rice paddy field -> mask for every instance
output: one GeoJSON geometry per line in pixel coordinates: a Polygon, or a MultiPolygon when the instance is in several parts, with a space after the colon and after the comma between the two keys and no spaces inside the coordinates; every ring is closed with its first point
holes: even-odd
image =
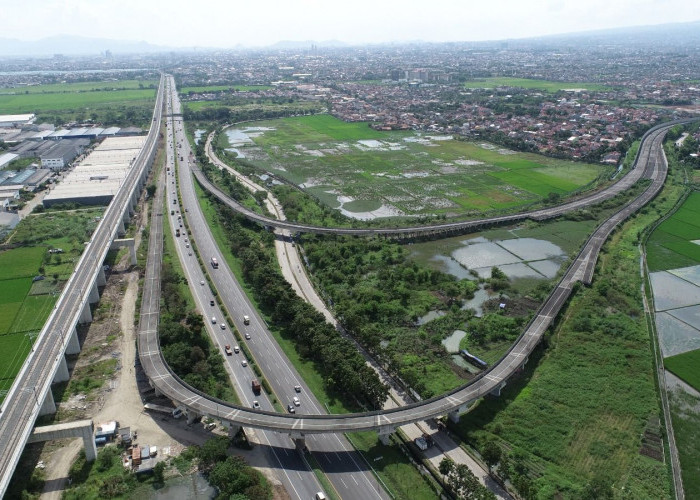
{"type": "Polygon", "coordinates": [[[20,94],[0,94],[0,114],[38,113],[51,111],[76,110],[90,110],[96,107],[102,108],[125,104],[146,104],[151,105],[155,98],[156,89],[129,89],[131,90],[70,92],[55,92],[20,94]]]}
{"type": "Polygon", "coordinates": [[[70,276],[87,240],[98,222],[104,209],[98,208],[85,210],[47,213],[24,218],[10,236],[10,241],[24,246],[0,252],[0,400],[5,396],[27,355],[34,341],[52,310],[64,283],[70,276]],[[64,253],[49,255],[48,248],[61,248],[64,253]],[[34,281],[35,276],[44,275],[44,280],[34,281]]]}
{"type": "Polygon", "coordinates": [[[518,208],[540,201],[551,193],[566,195],[593,183],[605,170],[602,166],[554,159],[534,154],[518,153],[487,143],[466,142],[447,136],[433,135],[408,131],[381,132],[371,129],[367,123],[346,123],[327,114],[255,122],[243,129],[227,129],[226,134],[227,145],[234,148],[239,156],[248,162],[277,174],[299,185],[323,202],[351,217],[366,219],[389,216],[440,214],[455,216],[518,208]]]}
{"type": "Polygon", "coordinates": [[[15,95],[28,94],[51,93],[60,93],[102,91],[127,90],[149,88],[155,88],[158,82],[155,80],[122,80],[118,81],[98,81],[37,85],[13,87],[0,89],[0,95],[15,95]]]}
{"type": "Polygon", "coordinates": [[[599,91],[610,90],[610,87],[602,84],[586,82],[562,82],[532,79],[508,77],[493,77],[469,81],[465,82],[465,87],[470,88],[483,88],[488,89],[502,86],[541,90],[552,93],[563,90],[578,89],[583,89],[593,91],[599,91]]]}
{"type": "Polygon", "coordinates": [[[700,193],[695,192],[688,197],[679,210],[660,225],[656,229],[647,242],[647,262],[650,272],[685,267],[700,264],[700,245],[693,241],[700,241],[700,193]]]}

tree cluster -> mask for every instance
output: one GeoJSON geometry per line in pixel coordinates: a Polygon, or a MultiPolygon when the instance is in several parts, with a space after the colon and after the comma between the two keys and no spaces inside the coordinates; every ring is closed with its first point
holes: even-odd
{"type": "Polygon", "coordinates": [[[465,464],[456,464],[450,459],[446,457],[439,463],[439,471],[443,476],[448,487],[458,500],[495,500],[495,495],[484,486],[479,483],[478,479],[465,464]]]}

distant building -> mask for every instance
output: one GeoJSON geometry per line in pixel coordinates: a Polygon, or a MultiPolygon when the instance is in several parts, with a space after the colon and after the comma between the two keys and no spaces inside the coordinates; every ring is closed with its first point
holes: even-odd
{"type": "Polygon", "coordinates": [[[19,127],[29,125],[33,123],[36,118],[36,114],[19,114],[17,115],[0,115],[0,127],[5,128],[19,127]]]}
{"type": "Polygon", "coordinates": [[[18,154],[10,153],[6,153],[1,155],[0,156],[0,169],[4,168],[10,163],[14,160],[20,156],[18,154]]]}

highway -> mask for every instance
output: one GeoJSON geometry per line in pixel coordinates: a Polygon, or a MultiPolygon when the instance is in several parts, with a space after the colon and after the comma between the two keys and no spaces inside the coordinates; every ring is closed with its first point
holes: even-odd
{"type": "Polygon", "coordinates": [[[33,349],[16,378],[2,405],[0,419],[0,493],[4,493],[46,397],[52,397],[50,390],[52,381],[61,363],[73,330],[89,300],[89,296],[108,250],[122,224],[124,216],[139,193],[155,153],[161,120],[164,81],[161,77],[150,130],[144,145],[118,192],[111,201],[85,249],[43,329],[35,341],[33,349]]]}
{"type": "MultiPolygon", "coordinates": [[[[562,278],[521,335],[500,361],[464,386],[432,399],[390,410],[342,415],[298,415],[253,411],[248,408],[219,401],[189,387],[172,374],[162,361],[159,354],[149,354],[151,371],[147,373],[159,389],[174,400],[182,402],[189,408],[202,415],[209,415],[246,426],[308,436],[319,433],[373,430],[388,432],[401,425],[420,421],[462,410],[475,400],[501,387],[511,375],[522,367],[570,295],[575,281],[591,282],[599,252],[604,242],[617,225],[654,198],[663,185],[667,170],[667,165],[662,149],[662,140],[667,130],[678,122],[672,122],[652,128],[644,136],[633,171],[622,180],[649,178],[653,181],[638,197],[625,204],[620,210],[599,226],[583,247],[562,278]]],[[[157,351],[157,339],[147,339],[148,343],[157,351]]],[[[545,214],[550,215],[562,209],[558,206],[545,214]]],[[[289,380],[290,386],[296,381],[289,380]]],[[[621,181],[612,187],[621,185],[621,181]]]]}
{"type": "MultiPolygon", "coordinates": [[[[190,239],[195,242],[220,299],[232,315],[236,327],[242,335],[248,334],[251,338],[245,341],[283,407],[292,404],[292,397],[299,397],[300,405],[294,409],[301,414],[326,414],[323,405],[318,402],[272,336],[241,288],[228,266],[218,253],[218,247],[202,213],[194,188],[194,183],[189,168],[191,151],[180,120],[175,118],[175,127],[178,158],[182,158],[178,169],[179,189],[182,199],[183,214],[191,231],[190,239]],[[219,262],[219,269],[211,268],[210,257],[216,257],[219,262]],[[244,315],[250,316],[250,324],[246,325],[243,320],[244,315]],[[294,388],[297,384],[302,389],[298,394],[294,388]]],[[[305,443],[339,495],[345,499],[389,498],[360,456],[344,436],[331,434],[311,437],[305,443]]],[[[201,306],[210,327],[225,339],[220,345],[236,343],[228,324],[223,332],[219,326],[223,316],[220,312],[205,313],[211,308],[209,300],[214,296],[207,295],[201,306]],[[211,316],[217,317],[217,325],[212,325],[211,316]]],[[[253,399],[258,399],[263,410],[274,411],[273,406],[265,407],[261,398],[252,396],[251,381],[256,377],[251,368],[236,366],[242,370],[242,385],[245,389],[243,394],[249,409],[253,399]]],[[[189,262],[193,278],[187,277],[191,284],[205,282],[199,289],[207,289],[206,279],[197,277],[201,270],[194,256],[185,255],[185,263],[189,262]]],[[[293,442],[285,435],[276,435],[287,446],[293,442]]],[[[176,116],[179,104],[175,91],[172,96],[176,116]]],[[[175,186],[170,182],[168,192],[172,192],[175,186]]],[[[232,358],[239,358],[242,354],[234,354],[232,358]]],[[[176,207],[170,202],[168,206],[176,207]]]]}
{"type": "MultiPolygon", "coordinates": [[[[163,217],[168,219],[173,235],[178,228],[185,233],[175,240],[175,246],[198,308],[205,313],[205,318],[215,316],[222,319],[216,324],[204,322],[215,346],[224,354],[224,345],[235,344],[229,329],[221,330],[223,315],[217,305],[209,306],[213,296],[207,286],[199,285],[205,278],[193,255],[191,246],[180,220],[181,216],[175,190],[175,163],[173,141],[174,132],[173,121],[170,117],[166,123],[167,128],[166,163],[169,169],[162,172],[152,210],[149,246],[142,298],[139,331],[157,331],[160,312],[160,274],[163,249],[163,217]]],[[[266,431],[260,431],[254,438],[264,445],[266,463],[257,465],[276,471],[276,476],[285,487],[291,498],[300,500],[312,498],[316,492],[323,490],[315,475],[297,452],[292,441],[282,434],[266,431]]],[[[252,407],[253,397],[250,392],[250,383],[246,368],[242,366],[242,354],[235,356],[224,356],[226,369],[246,404],[252,407]]],[[[256,398],[263,409],[274,411],[273,406],[265,395],[256,398]]],[[[169,99],[166,103],[169,109],[169,99]]]]}

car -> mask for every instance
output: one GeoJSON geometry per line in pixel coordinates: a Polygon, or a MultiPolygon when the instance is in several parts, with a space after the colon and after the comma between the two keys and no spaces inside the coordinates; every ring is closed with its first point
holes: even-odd
{"type": "Polygon", "coordinates": [[[205,284],[204,280],[201,280],[200,282],[200,286],[201,284],[202,286],[205,284]]]}
{"type": "Polygon", "coordinates": [[[293,414],[295,413],[295,409],[294,405],[290,404],[287,407],[288,412],[293,414]]]}
{"type": "Polygon", "coordinates": [[[188,252],[188,256],[191,256],[192,254],[192,252],[188,252]]]}
{"type": "Polygon", "coordinates": [[[214,306],[215,304],[215,302],[212,298],[210,301],[210,306],[214,306]]]}
{"type": "Polygon", "coordinates": [[[232,351],[230,345],[226,344],[228,345],[225,345],[225,351],[228,356],[232,355],[232,351]]]}
{"type": "Polygon", "coordinates": [[[253,406],[251,406],[255,409],[260,409],[260,405],[258,401],[256,400],[253,401],[253,406]]]}
{"type": "Polygon", "coordinates": [[[246,340],[250,340],[251,337],[249,333],[246,332],[245,334],[245,338],[246,340]]]}
{"type": "Polygon", "coordinates": [[[249,325],[250,324],[250,320],[249,316],[245,315],[243,317],[244,323],[245,325],[249,325]]]}
{"type": "Polygon", "coordinates": [[[300,393],[301,391],[301,386],[299,385],[295,385],[294,388],[295,392],[300,393]]]}
{"type": "Polygon", "coordinates": [[[218,323],[217,322],[217,320],[215,316],[214,315],[211,319],[211,323],[214,324],[218,323]]]}
{"type": "Polygon", "coordinates": [[[248,365],[247,361],[244,358],[241,362],[241,364],[243,367],[247,367],[248,365]]]}
{"type": "Polygon", "coordinates": [[[295,406],[300,406],[300,402],[299,398],[295,396],[294,398],[293,396],[293,402],[295,406]]]}
{"type": "Polygon", "coordinates": [[[225,330],[226,329],[226,325],[223,323],[221,323],[220,326],[221,330],[225,330]]]}
{"type": "Polygon", "coordinates": [[[234,352],[238,354],[240,351],[240,349],[238,345],[234,345],[234,349],[233,347],[234,352]]]}
{"type": "Polygon", "coordinates": [[[185,208],[185,212],[188,212],[188,208],[185,208]]]}

